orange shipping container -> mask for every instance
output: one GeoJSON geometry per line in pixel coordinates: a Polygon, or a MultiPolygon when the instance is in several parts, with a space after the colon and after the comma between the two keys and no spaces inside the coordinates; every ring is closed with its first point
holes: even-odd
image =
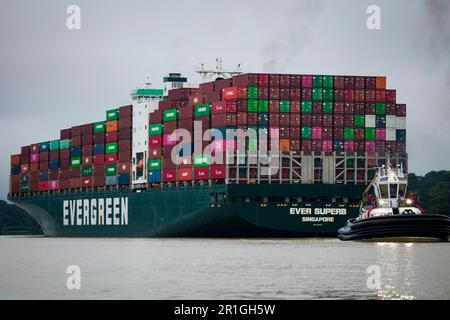
{"type": "Polygon", "coordinates": [[[11,165],[19,165],[20,163],[21,155],[19,154],[15,154],[17,155],[11,155],[11,165]]]}
{"type": "Polygon", "coordinates": [[[290,151],[290,140],[288,139],[280,139],[280,151],[290,151]]]}
{"type": "Polygon", "coordinates": [[[117,132],[118,130],[118,122],[117,120],[113,120],[111,121],[107,121],[106,124],[106,132],[117,132]]]}
{"type": "Polygon", "coordinates": [[[376,77],[376,89],[386,89],[386,77],[376,77]]]}

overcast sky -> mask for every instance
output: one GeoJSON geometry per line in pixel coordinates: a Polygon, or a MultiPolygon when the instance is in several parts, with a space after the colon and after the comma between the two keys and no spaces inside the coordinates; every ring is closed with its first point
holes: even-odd
{"type": "Polygon", "coordinates": [[[194,84],[201,80],[194,72],[195,66],[202,61],[212,67],[217,56],[223,57],[224,66],[233,67],[241,62],[245,72],[314,73],[320,74],[387,75],[388,87],[397,89],[397,102],[407,104],[408,153],[411,172],[423,174],[431,170],[450,169],[450,21],[449,0],[344,0],[285,1],[191,0],[187,1],[171,0],[98,0],[94,1],[74,0],[0,0],[0,136],[2,155],[0,159],[0,197],[4,198],[8,188],[9,155],[21,152],[19,146],[59,138],[59,129],[105,119],[105,109],[130,103],[130,90],[143,85],[146,74],[150,74],[154,86],[161,86],[163,76],[170,72],[182,72],[194,84]],[[380,5],[382,30],[371,31],[366,28],[366,8],[372,4],[380,5]],[[81,8],[81,30],[68,30],[66,8],[73,3],[81,8]]]}

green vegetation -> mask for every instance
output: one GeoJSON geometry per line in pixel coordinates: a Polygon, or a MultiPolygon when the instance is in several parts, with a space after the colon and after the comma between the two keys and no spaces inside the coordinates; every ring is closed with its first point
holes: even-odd
{"type": "Polygon", "coordinates": [[[35,235],[42,234],[42,230],[35,220],[31,217],[24,211],[15,205],[9,204],[6,201],[0,200],[0,235],[11,234],[31,234],[35,235]]]}
{"type": "Polygon", "coordinates": [[[409,183],[408,188],[410,192],[415,192],[419,197],[419,204],[423,206],[426,210],[426,213],[437,213],[449,215],[450,213],[450,171],[432,171],[423,176],[418,176],[411,172],[408,177],[409,183]]]}

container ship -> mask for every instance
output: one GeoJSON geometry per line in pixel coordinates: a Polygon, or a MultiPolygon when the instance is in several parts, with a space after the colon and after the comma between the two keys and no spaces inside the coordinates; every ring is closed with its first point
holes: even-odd
{"type": "Polygon", "coordinates": [[[290,74],[242,73],[191,86],[181,74],[173,73],[164,78],[164,89],[154,89],[147,85],[131,92],[131,105],[107,109],[105,120],[60,130],[60,138],[22,147],[19,154],[12,155],[9,200],[28,212],[41,226],[46,236],[105,237],[283,237],[334,236],[347,220],[358,215],[361,195],[374,176],[376,169],[388,161],[393,165],[402,165],[407,173],[406,132],[406,105],[397,103],[396,90],[387,89],[385,76],[357,76],[290,74]]]}

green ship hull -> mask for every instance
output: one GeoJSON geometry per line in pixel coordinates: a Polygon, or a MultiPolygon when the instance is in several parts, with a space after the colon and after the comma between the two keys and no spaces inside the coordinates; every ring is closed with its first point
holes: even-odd
{"type": "Polygon", "coordinates": [[[176,187],[164,189],[151,189],[139,192],[127,189],[117,190],[99,190],[86,192],[15,197],[8,199],[28,212],[41,226],[46,236],[53,237],[291,237],[336,236],[338,229],[344,225],[347,220],[358,215],[358,203],[365,186],[349,185],[303,185],[299,184],[279,185],[223,185],[189,187],[176,187]]]}

